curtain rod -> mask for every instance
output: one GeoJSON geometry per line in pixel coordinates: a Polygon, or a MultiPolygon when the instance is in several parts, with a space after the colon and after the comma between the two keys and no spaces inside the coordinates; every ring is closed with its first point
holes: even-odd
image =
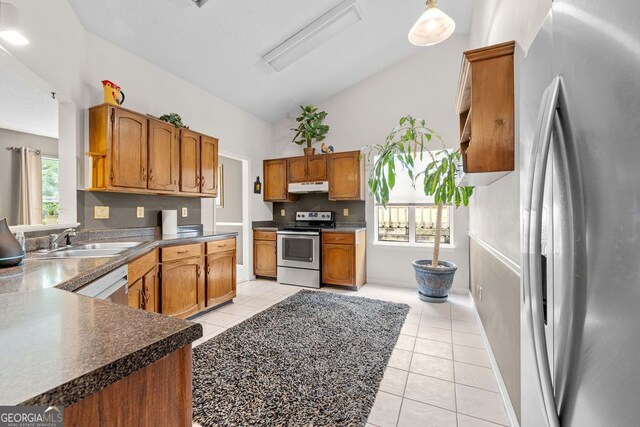
{"type": "Polygon", "coordinates": [[[20,151],[21,149],[22,148],[26,148],[35,151],[36,154],[39,155],[41,154],[41,151],[37,149],[35,150],[27,147],[17,147],[11,146],[6,148],[7,150],[16,151],[20,151]]]}

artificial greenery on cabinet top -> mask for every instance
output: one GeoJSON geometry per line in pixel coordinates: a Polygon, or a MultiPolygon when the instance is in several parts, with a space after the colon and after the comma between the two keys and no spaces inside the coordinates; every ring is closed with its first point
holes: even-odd
{"type": "Polygon", "coordinates": [[[299,124],[297,128],[290,129],[295,132],[292,142],[301,145],[306,144],[307,148],[311,148],[314,143],[324,140],[329,130],[329,126],[322,123],[328,114],[324,111],[318,111],[319,109],[311,104],[306,106],[300,106],[301,112],[296,120],[299,124]]]}

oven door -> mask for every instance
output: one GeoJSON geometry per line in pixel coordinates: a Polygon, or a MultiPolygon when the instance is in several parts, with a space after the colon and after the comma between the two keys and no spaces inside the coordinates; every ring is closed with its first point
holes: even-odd
{"type": "Polygon", "coordinates": [[[277,247],[278,261],[277,266],[319,270],[320,266],[320,238],[319,233],[315,232],[283,231],[277,233],[278,238],[277,247]]]}

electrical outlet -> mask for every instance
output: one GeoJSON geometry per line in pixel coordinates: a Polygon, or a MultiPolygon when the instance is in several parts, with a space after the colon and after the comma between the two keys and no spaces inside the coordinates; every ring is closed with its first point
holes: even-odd
{"type": "Polygon", "coordinates": [[[280,214],[283,218],[286,214],[285,209],[281,209],[280,214]]]}
{"type": "Polygon", "coordinates": [[[349,210],[348,208],[344,208],[343,211],[343,216],[348,217],[349,215],[349,210]]]}
{"type": "Polygon", "coordinates": [[[136,217],[139,218],[144,218],[144,207],[137,207],[136,210],[136,217]]]}
{"type": "Polygon", "coordinates": [[[183,218],[188,217],[188,209],[187,207],[183,207],[181,210],[181,215],[183,218]]]}
{"type": "Polygon", "coordinates": [[[94,206],[94,219],[109,219],[109,207],[107,206],[94,206]]]}

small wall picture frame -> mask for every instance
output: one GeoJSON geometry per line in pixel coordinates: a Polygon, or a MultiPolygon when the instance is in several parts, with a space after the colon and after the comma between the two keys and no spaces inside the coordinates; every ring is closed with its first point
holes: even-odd
{"type": "Polygon", "coordinates": [[[218,169],[218,195],[215,199],[215,206],[219,208],[223,208],[224,206],[224,171],[223,164],[219,164],[218,169]]]}

